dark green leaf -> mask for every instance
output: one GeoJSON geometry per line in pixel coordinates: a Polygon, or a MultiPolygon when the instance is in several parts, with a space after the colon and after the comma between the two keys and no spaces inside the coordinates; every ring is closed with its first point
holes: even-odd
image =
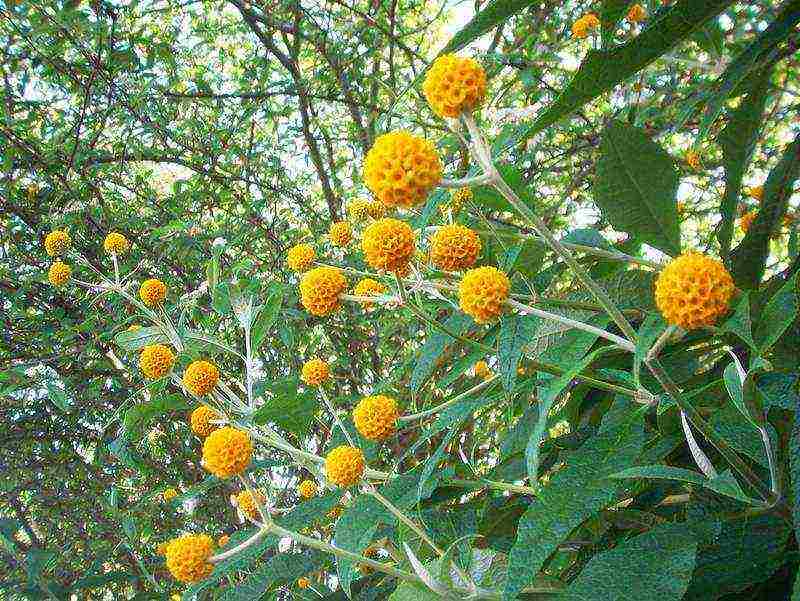
{"type": "Polygon", "coordinates": [[[529,341],[533,332],[536,320],[528,316],[522,316],[514,314],[509,314],[502,317],[500,323],[500,330],[498,338],[498,359],[500,370],[501,380],[506,390],[512,390],[516,382],[518,365],[523,352],[523,348],[529,341]]]}
{"type": "Polygon", "coordinates": [[[471,21],[451,38],[438,55],[456,52],[495,27],[501,24],[533,3],[533,0],[493,0],[486,7],[473,17],[471,21]]]}
{"type": "Polygon", "coordinates": [[[117,333],[115,337],[115,342],[126,351],[136,351],[148,345],[157,344],[168,344],[169,340],[158,327],[143,327],[133,330],[127,330],[117,333]]]}
{"type": "Polygon", "coordinates": [[[709,479],[699,473],[686,469],[660,465],[649,465],[629,468],[608,476],[614,479],[642,478],[676,480],[701,486],[748,504],[752,502],[744,493],[737,482],[728,471],[713,479],[709,479]]]}
{"type": "Polygon", "coordinates": [[[798,311],[798,298],[797,289],[798,276],[796,272],[772,297],[762,312],[755,333],[755,338],[761,355],[770,349],[796,318],[798,311]]]}

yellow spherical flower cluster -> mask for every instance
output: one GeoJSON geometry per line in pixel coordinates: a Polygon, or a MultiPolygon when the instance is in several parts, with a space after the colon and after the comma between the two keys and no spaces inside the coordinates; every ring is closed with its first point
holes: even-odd
{"type": "Polygon", "coordinates": [[[111,232],[106,237],[104,241],[104,248],[107,253],[120,255],[124,253],[129,249],[130,245],[129,241],[125,237],[125,236],[116,232],[111,232]]]}
{"type": "Polygon", "coordinates": [[[230,536],[226,535],[221,535],[218,539],[217,543],[218,547],[225,547],[230,541],[230,536]]]}
{"type": "Polygon", "coordinates": [[[339,295],[343,293],[347,287],[347,281],[341,270],[335,267],[321,266],[306,272],[300,282],[301,303],[311,314],[325,317],[339,308],[339,295]]]}
{"type": "Polygon", "coordinates": [[[482,247],[480,239],[474,231],[461,225],[454,224],[441,227],[436,231],[431,239],[430,258],[435,267],[445,271],[456,271],[465,269],[475,264],[482,247]]]}
{"type": "Polygon", "coordinates": [[[734,292],[734,284],[730,275],[721,262],[696,252],[688,252],[672,260],[661,272],[656,282],[655,291],[656,304],[668,323],[689,330],[713,324],[728,311],[730,300],[734,292]]]}
{"type": "Polygon", "coordinates": [[[450,200],[440,206],[440,211],[444,215],[450,214],[455,215],[461,210],[466,203],[472,201],[474,195],[471,189],[467,187],[460,188],[454,189],[450,192],[450,200]]]}
{"type": "Polygon", "coordinates": [[[353,410],[353,421],[360,434],[369,440],[380,441],[387,439],[396,432],[397,422],[400,412],[397,402],[393,398],[383,395],[375,395],[363,398],[353,410]]]}
{"type": "Polygon", "coordinates": [[[155,307],[161,305],[164,301],[166,296],[167,288],[165,284],[159,280],[154,278],[150,278],[142,282],[139,292],[139,295],[143,303],[148,307],[155,307]]]}
{"type": "Polygon", "coordinates": [[[141,370],[146,377],[150,379],[158,379],[163,377],[169,373],[175,361],[175,356],[169,347],[159,344],[144,346],[139,359],[139,365],[141,370]]]}
{"type": "Polygon", "coordinates": [[[626,18],[631,23],[638,23],[644,20],[647,15],[646,11],[642,5],[638,3],[632,5],[628,11],[626,18]]]}
{"type": "Polygon", "coordinates": [[[427,74],[423,86],[424,95],[434,113],[441,117],[457,118],[462,112],[470,111],[482,103],[486,94],[486,76],[482,67],[473,59],[460,57],[450,54],[445,54],[436,59],[427,74]]]}
{"type": "Polygon", "coordinates": [[[287,264],[291,270],[300,273],[307,271],[313,263],[315,258],[315,250],[310,244],[297,244],[289,249],[287,253],[287,264]]]}
{"type": "Polygon", "coordinates": [[[315,496],[317,493],[318,488],[316,482],[309,480],[305,480],[300,483],[298,487],[298,491],[301,497],[305,499],[309,499],[315,496]]]}
{"type": "Polygon", "coordinates": [[[754,199],[759,201],[759,202],[763,201],[764,191],[764,186],[754,186],[756,187],[751,187],[747,189],[748,195],[754,199]]]}
{"type": "Polygon", "coordinates": [[[236,497],[236,507],[247,517],[254,520],[259,517],[258,505],[264,508],[266,500],[264,494],[259,491],[253,491],[253,493],[247,490],[246,490],[239,493],[236,497]]]}
{"type": "Polygon", "coordinates": [[[360,199],[355,199],[349,202],[347,206],[347,213],[350,220],[355,223],[360,223],[366,220],[370,215],[370,207],[371,203],[368,199],[358,198],[360,199]]]}
{"type": "Polygon", "coordinates": [[[483,360],[478,360],[473,367],[473,370],[475,377],[486,379],[490,378],[493,375],[489,367],[487,362],[483,360]]]}
{"type": "Polygon", "coordinates": [[[581,39],[587,38],[590,32],[597,29],[600,25],[600,20],[595,14],[590,13],[583,16],[574,22],[572,26],[572,33],[574,37],[581,39]]]}
{"type": "Polygon", "coordinates": [[[210,536],[186,534],[171,541],[166,550],[166,565],[170,572],[177,580],[187,583],[194,583],[210,575],[213,570],[213,564],[209,563],[208,558],[214,553],[214,541],[210,536]]]}
{"type": "Polygon", "coordinates": [[[219,380],[219,370],[213,363],[203,360],[200,360],[191,362],[185,371],[183,378],[183,384],[188,390],[197,396],[202,396],[211,392],[219,380]]]}
{"type": "Polygon", "coordinates": [[[307,589],[310,585],[310,580],[306,577],[302,577],[298,578],[297,583],[298,588],[303,589],[307,589]]]}
{"type": "Polygon", "coordinates": [[[211,433],[205,440],[202,451],[203,465],[205,469],[220,478],[227,478],[242,473],[247,467],[251,460],[253,448],[249,435],[245,432],[232,427],[227,426],[218,429],[211,433]]]}
{"type": "Polygon", "coordinates": [[[329,229],[329,237],[332,244],[338,247],[346,247],[352,240],[352,234],[350,225],[347,221],[333,222],[329,229]]]}
{"type": "Polygon", "coordinates": [[[685,160],[689,166],[696,170],[701,168],[701,159],[699,153],[692,150],[688,150],[685,155],[685,160]]]}
{"type": "Polygon", "coordinates": [[[218,421],[221,416],[214,410],[204,405],[200,405],[191,412],[190,419],[190,426],[192,430],[198,437],[203,438],[208,436],[220,426],[211,422],[218,421]]]}
{"type": "Polygon", "coordinates": [[[167,488],[163,493],[163,498],[165,502],[169,502],[170,501],[178,496],[178,491],[174,488],[167,488]]]}
{"type": "Polygon", "coordinates": [[[363,177],[368,188],[384,205],[393,206],[409,207],[423,202],[431,189],[442,180],[442,166],[437,152],[433,144],[404,130],[397,130],[378,137],[365,158],[363,177]]]}
{"type": "Polygon", "coordinates": [[[740,219],[739,223],[741,230],[745,233],[747,233],[758,215],[758,211],[753,210],[744,214],[740,219]]]}
{"type": "Polygon", "coordinates": [[[325,382],[330,376],[330,369],[328,364],[323,360],[316,357],[304,363],[302,367],[301,378],[304,383],[310,386],[318,386],[325,382]]]}
{"type": "Polygon", "coordinates": [[[370,202],[367,209],[369,217],[375,220],[381,219],[387,215],[389,211],[387,206],[377,200],[375,200],[370,202]]]}
{"type": "Polygon", "coordinates": [[[353,447],[344,445],[334,448],[327,456],[325,462],[325,470],[327,479],[334,484],[343,487],[348,487],[357,484],[362,478],[366,467],[364,455],[360,449],[353,447]]]}
{"type": "Polygon", "coordinates": [[[169,545],[169,542],[160,542],[156,547],[156,553],[161,556],[165,556],[169,545]]]}
{"type": "Polygon", "coordinates": [[[48,280],[53,286],[60,287],[66,284],[70,279],[72,270],[68,265],[60,261],[55,261],[48,270],[48,280]]]}
{"type": "MultiPolygon", "coordinates": [[[[380,282],[370,278],[364,278],[355,285],[354,294],[357,296],[366,297],[380,295],[384,294],[387,290],[386,286],[380,282]]],[[[370,301],[361,301],[362,307],[366,310],[371,309],[376,304],[370,301]]]]}
{"type": "Polygon", "coordinates": [[[45,238],[44,244],[46,251],[49,256],[59,256],[65,253],[68,249],[71,242],[70,237],[66,231],[62,230],[54,230],[48,234],[45,238]]]}
{"type": "Polygon", "coordinates": [[[362,249],[364,253],[366,262],[374,269],[392,271],[404,271],[413,257],[415,250],[414,234],[410,226],[405,222],[392,218],[384,218],[371,224],[365,229],[362,240],[362,249]]]}
{"type": "Polygon", "coordinates": [[[510,291],[510,281],[505,273],[493,267],[480,267],[467,271],[459,284],[459,301],[461,309],[472,317],[479,324],[487,323],[493,319],[499,317],[502,313],[510,291]]]}

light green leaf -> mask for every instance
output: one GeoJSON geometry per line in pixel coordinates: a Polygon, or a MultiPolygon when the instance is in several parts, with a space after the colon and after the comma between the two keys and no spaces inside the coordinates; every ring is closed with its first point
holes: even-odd
{"type": "Polygon", "coordinates": [[[601,155],[597,163],[594,190],[594,197],[603,214],[616,229],[634,234],[643,241],[674,256],[680,252],[680,236],[676,204],[679,175],[670,155],[646,136],[642,130],[619,121],[612,121],[603,132],[600,148],[601,155]]]}
{"type": "Polygon", "coordinates": [[[270,329],[274,324],[278,317],[282,306],[284,294],[282,289],[276,289],[267,298],[263,306],[259,308],[257,316],[253,324],[251,332],[251,342],[253,353],[257,352],[268,333],[270,329]]]}
{"type": "MultiPolygon", "coordinates": [[[[417,392],[425,381],[433,372],[437,361],[447,347],[457,341],[439,330],[435,330],[430,335],[420,352],[411,377],[410,387],[412,391],[417,392]]],[[[472,318],[461,312],[456,312],[442,324],[450,331],[462,336],[473,324],[472,318]]]]}
{"type": "Polygon", "coordinates": [[[254,422],[258,424],[274,423],[286,430],[301,435],[305,432],[318,406],[318,399],[316,394],[311,390],[298,391],[296,379],[290,379],[275,383],[271,389],[274,396],[266,401],[265,405],[256,411],[253,417],[254,422]]]}
{"type": "Polygon", "coordinates": [[[750,294],[747,292],[742,294],[737,304],[733,315],[724,322],[719,328],[724,332],[729,332],[736,335],[745,342],[753,349],[757,349],[757,345],[753,339],[752,332],[752,327],[750,311],[750,294]]]}
{"type": "Polygon", "coordinates": [[[738,483],[729,472],[725,472],[712,480],[697,472],[681,468],[659,465],[648,465],[629,468],[610,475],[609,478],[616,479],[641,478],[675,480],[698,485],[721,494],[749,504],[756,504],[753,500],[748,498],[741,489],[738,483]]]}
{"type": "Polygon", "coordinates": [[[128,436],[129,440],[136,442],[142,435],[144,430],[154,418],[176,411],[183,411],[188,409],[188,404],[185,398],[180,395],[175,394],[166,396],[155,396],[149,401],[137,404],[127,410],[123,419],[123,423],[124,429],[128,436]]]}
{"type": "Polygon", "coordinates": [[[638,370],[641,365],[645,360],[647,354],[652,346],[666,329],[667,325],[663,318],[660,314],[648,314],[644,322],[638,332],[638,338],[634,356],[635,370],[638,370]]]}
{"type": "Polygon", "coordinates": [[[762,354],[769,350],[794,321],[797,315],[799,306],[797,290],[798,275],[796,272],[772,297],[762,312],[756,329],[755,336],[759,351],[762,354]]]}
{"type": "Polygon", "coordinates": [[[284,552],[271,558],[242,581],[224,590],[218,597],[218,601],[258,601],[272,588],[280,584],[294,582],[297,578],[314,571],[325,565],[329,560],[327,556],[319,552],[311,551],[301,554],[296,553],[290,554],[284,552]]]}
{"type": "Polygon", "coordinates": [[[135,330],[127,330],[119,332],[115,336],[115,342],[126,351],[136,351],[148,345],[157,344],[168,344],[169,340],[158,327],[142,327],[135,330]]]}

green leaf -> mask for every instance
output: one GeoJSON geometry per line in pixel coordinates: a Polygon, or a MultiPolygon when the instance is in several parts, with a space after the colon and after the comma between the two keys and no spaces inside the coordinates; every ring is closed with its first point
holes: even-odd
{"type": "Polygon", "coordinates": [[[141,437],[144,430],[154,418],[176,411],[183,411],[188,409],[188,402],[180,395],[175,394],[167,396],[156,396],[149,401],[137,404],[127,410],[123,419],[123,423],[125,431],[130,441],[136,441],[141,437]]]}
{"type": "Polygon", "coordinates": [[[757,387],[764,398],[764,407],[767,412],[771,406],[777,407],[789,411],[793,411],[797,410],[800,403],[800,395],[796,392],[800,390],[797,384],[800,377],[797,373],[787,373],[773,372],[761,375],[757,381],[757,387]]]}
{"type": "Polygon", "coordinates": [[[789,476],[791,487],[791,505],[795,535],[800,540],[800,410],[794,412],[792,431],[789,442],[788,452],[789,456],[789,476]]]}
{"type": "MultiPolygon", "coordinates": [[[[457,341],[439,330],[435,330],[431,334],[421,350],[413,371],[411,377],[410,387],[413,392],[417,392],[425,381],[434,371],[438,360],[447,347],[457,341]]],[[[464,334],[473,324],[472,319],[467,315],[461,312],[456,312],[443,323],[447,330],[460,335],[464,334]]]]}
{"type": "Polygon", "coordinates": [[[769,254],[769,243],[772,235],[780,226],[788,205],[788,201],[793,192],[794,183],[800,174],[800,133],[788,147],[781,160],[770,173],[764,187],[764,198],[755,220],[749,229],[744,239],[731,254],[730,261],[732,274],[737,285],[745,289],[755,289],[761,281],[769,254]]]}
{"type": "Polygon", "coordinates": [[[471,19],[469,23],[453,36],[437,56],[458,51],[485,33],[508,20],[512,16],[534,3],[534,0],[494,0],[471,19]]]}
{"type": "Polygon", "coordinates": [[[514,144],[527,139],[575,111],[582,106],[609,91],[657,59],[695,31],[711,18],[719,14],[733,2],[729,0],[681,0],[653,20],[643,32],[625,44],[608,49],[590,51],[571,82],[550,107],[540,114],[532,126],[523,133],[520,140],[515,140],[514,144]]]}
{"type": "Polygon", "coordinates": [[[666,329],[667,325],[663,318],[660,314],[648,314],[644,322],[637,333],[638,338],[634,355],[634,371],[638,370],[646,358],[646,356],[652,346],[666,329]]]}
{"type": "Polygon", "coordinates": [[[168,344],[169,340],[158,327],[142,327],[135,330],[127,330],[120,332],[115,335],[115,343],[127,351],[136,351],[148,345],[157,344],[168,344]]]}
{"type": "Polygon", "coordinates": [[[708,53],[717,57],[721,57],[723,53],[724,49],[725,34],[717,20],[710,21],[700,29],[691,37],[700,47],[708,53]]]}
{"type": "Polygon", "coordinates": [[[306,431],[311,420],[318,407],[317,395],[311,390],[298,391],[295,378],[273,384],[272,389],[274,396],[266,402],[264,406],[257,410],[253,417],[254,422],[260,425],[274,423],[286,430],[301,435],[306,431]]]}
{"type": "Polygon", "coordinates": [[[218,601],[259,601],[269,590],[277,585],[291,582],[293,584],[296,579],[320,568],[328,562],[328,557],[320,552],[311,551],[303,554],[294,553],[290,554],[284,552],[271,558],[241,582],[224,590],[218,597],[218,601]]]}
{"type": "Polygon", "coordinates": [[[251,332],[251,343],[254,355],[257,352],[269,331],[279,316],[283,301],[284,294],[282,289],[277,289],[270,294],[263,305],[259,308],[257,316],[253,324],[251,332]]]}
{"type": "Polygon", "coordinates": [[[755,336],[759,351],[762,355],[773,346],[787,329],[794,321],[798,312],[798,276],[796,272],[772,297],[764,309],[756,329],[755,336]]]}
{"type": "Polygon", "coordinates": [[[755,503],[745,495],[738,483],[729,472],[725,472],[712,480],[697,472],[681,468],[659,465],[648,465],[629,468],[608,476],[613,479],[641,478],[675,480],[689,483],[701,486],[718,493],[749,504],[755,503]]]}
{"type": "Polygon", "coordinates": [[[724,332],[729,332],[736,335],[745,342],[753,349],[757,349],[757,345],[753,339],[752,332],[752,326],[750,312],[750,294],[747,292],[742,294],[737,304],[733,315],[724,322],[719,328],[724,332]]]}
{"type": "Polygon", "coordinates": [[[619,22],[626,13],[633,0],[603,0],[599,13],[602,29],[603,46],[608,47],[613,41],[614,33],[619,22]]]}
{"type": "Polygon", "coordinates": [[[613,549],[599,554],[592,558],[577,577],[562,594],[557,596],[558,601],[628,601],[632,599],[656,599],[660,601],[679,601],[687,590],[695,565],[697,543],[691,530],[686,524],[662,524],[645,533],[625,541],[613,549]]]}
{"type": "Polygon", "coordinates": [[[631,412],[629,402],[625,400],[618,402],[605,418],[598,434],[581,446],[579,451],[569,456],[566,467],[556,472],[547,486],[541,488],[538,496],[524,513],[519,522],[516,540],[510,552],[506,584],[503,594],[503,601],[512,601],[524,587],[532,582],[548,558],[563,540],[580,524],[617,498],[617,484],[605,476],[630,466],[640,454],[644,439],[642,412],[631,412]]]}
{"type": "Polygon", "coordinates": [[[497,352],[500,370],[501,380],[505,389],[509,391],[513,389],[516,382],[519,361],[523,353],[523,349],[530,339],[534,330],[535,320],[528,316],[522,316],[514,314],[505,314],[500,321],[500,330],[498,338],[498,348],[497,352]]]}
{"type": "Polygon", "coordinates": [[[71,402],[68,398],[63,387],[63,383],[58,378],[44,382],[47,389],[50,400],[61,410],[67,414],[70,410],[71,402]]]}
{"type": "Polygon", "coordinates": [[[754,79],[746,95],[735,109],[731,110],[727,124],[717,137],[717,141],[723,151],[723,165],[725,172],[725,191],[720,207],[721,220],[717,230],[717,237],[720,243],[722,257],[728,257],[733,234],[735,217],[743,178],[756,146],[761,129],[770,83],[771,69],[767,69],[758,77],[754,79]]]}
{"type": "Polygon", "coordinates": [[[615,229],[633,234],[645,242],[669,254],[675,255],[680,253],[680,235],[676,204],[676,197],[679,181],[678,172],[670,155],[646,136],[642,130],[619,121],[611,121],[603,133],[600,148],[600,157],[596,166],[596,177],[594,187],[594,197],[603,214],[615,229]]]}
{"type": "Polygon", "coordinates": [[[707,105],[705,113],[699,127],[698,141],[702,140],[720,113],[731,92],[746,78],[751,70],[760,65],[763,69],[764,63],[771,63],[773,56],[777,54],[778,47],[794,30],[795,26],[800,19],[800,0],[792,0],[785,5],[776,19],[740,54],[730,63],[714,84],[710,100],[707,105]]]}

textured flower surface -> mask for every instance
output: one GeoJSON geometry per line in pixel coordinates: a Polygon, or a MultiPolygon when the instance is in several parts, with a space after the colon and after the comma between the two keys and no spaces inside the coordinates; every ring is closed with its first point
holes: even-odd
{"type": "Polygon", "coordinates": [[[626,18],[629,22],[634,23],[638,23],[644,20],[647,16],[645,8],[641,4],[637,3],[632,5],[628,11],[626,18]]]}
{"type": "Polygon", "coordinates": [[[162,542],[157,545],[156,549],[156,553],[161,556],[165,556],[169,545],[169,542],[162,542]]]}
{"type": "Polygon", "coordinates": [[[245,490],[236,495],[236,507],[247,517],[254,520],[258,519],[260,516],[258,509],[259,504],[263,508],[265,507],[266,499],[265,495],[259,491],[252,491],[245,490]]]}
{"type": "Polygon", "coordinates": [[[315,357],[304,363],[302,367],[301,374],[301,378],[304,383],[310,386],[318,386],[325,382],[330,376],[330,369],[328,364],[323,360],[315,357]]]}
{"type": "Polygon", "coordinates": [[[312,266],[315,259],[315,252],[312,246],[308,244],[299,244],[290,248],[287,254],[287,264],[291,270],[300,273],[307,271],[312,266]]]}
{"type": "Polygon", "coordinates": [[[352,233],[350,225],[347,221],[333,222],[329,229],[329,237],[332,244],[338,247],[346,247],[352,240],[352,233]]]}
{"type": "Polygon", "coordinates": [[[298,578],[297,583],[298,588],[303,589],[307,589],[310,585],[310,580],[306,577],[302,577],[298,578]]]}
{"type": "Polygon", "coordinates": [[[700,169],[702,165],[700,156],[698,152],[692,150],[686,151],[685,157],[687,164],[695,170],[700,169]]]}
{"type": "Polygon", "coordinates": [[[60,287],[66,284],[70,279],[72,270],[68,265],[60,261],[55,261],[50,267],[48,271],[48,280],[53,286],[60,287]]]}
{"type": "Polygon", "coordinates": [[[486,379],[492,376],[492,373],[486,361],[482,360],[478,360],[473,367],[473,370],[475,377],[486,379]]]}
{"type": "Polygon", "coordinates": [[[167,375],[171,370],[175,360],[175,356],[169,347],[161,344],[147,345],[142,350],[139,360],[139,365],[141,370],[146,377],[150,379],[158,379],[167,375]]]}
{"type": "Polygon", "coordinates": [[[459,271],[470,267],[475,264],[482,247],[480,239],[474,231],[461,225],[454,224],[444,226],[438,229],[431,238],[430,253],[430,259],[437,268],[447,271],[459,271]]]}
{"type": "Polygon", "coordinates": [[[748,195],[759,202],[763,201],[764,191],[764,186],[756,186],[754,187],[750,187],[747,191],[748,195]]]}
{"type": "Polygon", "coordinates": [[[178,496],[178,491],[174,488],[167,488],[163,493],[163,497],[164,501],[168,502],[178,496]]]}
{"type": "Polygon", "coordinates": [[[211,433],[205,440],[203,444],[203,467],[220,478],[227,478],[242,473],[248,466],[252,457],[253,447],[249,436],[246,432],[227,426],[218,429],[211,433]]]}
{"type": "Polygon", "coordinates": [[[318,488],[316,483],[312,480],[305,480],[300,483],[298,487],[298,491],[301,497],[305,499],[309,499],[315,496],[317,493],[318,488]]]}
{"type": "Polygon", "coordinates": [[[221,535],[218,539],[217,543],[218,547],[225,547],[230,541],[230,536],[226,535],[221,535]]]}
{"type": "Polygon", "coordinates": [[[139,292],[139,296],[144,304],[149,307],[153,307],[160,306],[164,301],[166,296],[167,288],[165,284],[159,280],[154,278],[150,278],[142,282],[139,292]]]}
{"type": "Polygon", "coordinates": [[[367,210],[370,217],[375,220],[380,219],[386,216],[389,211],[388,207],[378,200],[375,200],[370,202],[367,210]]]}
{"type": "MultiPolygon", "coordinates": [[[[385,294],[387,290],[386,286],[382,283],[371,278],[364,278],[355,285],[354,292],[355,296],[367,297],[385,294]]],[[[376,303],[369,301],[362,301],[361,303],[364,309],[371,309],[376,303]]]]}
{"type": "Polygon", "coordinates": [[[510,281],[505,273],[493,267],[486,266],[468,270],[459,284],[459,301],[461,309],[481,325],[501,316],[510,291],[510,281]]]}
{"type": "Polygon", "coordinates": [[[126,253],[130,246],[129,242],[125,237],[125,236],[116,232],[110,232],[106,237],[104,241],[104,248],[107,253],[120,255],[126,253]]]}
{"type": "Polygon", "coordinates": [[[456,118],[463,112],[472,110],[482,103],[486,94],[486,76],[483,68],[473,59],[460,57],[450,54],[445,54],[436,59],[427,74],[423,84],[423,92],[434,113],[438,116],[456,118]]]}
{"type": "Polygon", "coordinates": [[[572,24],[572,33],[574,37],[581,39],[588,37],[590,32],[597,29],[600,25],[600,21],[596,14],[590,13],[581,17],[572,24]]]}
{"type": "Polygon", "coordinates": [[[371,202],[369,200],[362,198],[356,199],[349,202],[346,209],[348,217],[352,222],[357,224],[366,220],[370,215],[370,206],[371,202]]]}
{"type": "Polygon", "coordinates": [[[166,564],[169,571],[177,580],[187,583],[196,582],[210,575],[213,570],[213,565],[207,560],[214,552],[214,541],[209,535],[198,535],[186,534],[170,541],[166,550],[166,564]]]}
{"type": "Polygon", "coordinates": [[[344,445],[334,448],[327,456],[325,462],[325,470],[327,479],[334,484],[343,487],[348,487],[357,484],[362,479],[365,469],[365,459],[361,450],[354,447],[344,445]]]}
{"type": "Polygon", "coordinates": [[[400,412],[397,402],[393,398],[383,395],[375,395],[363,398],[353,410],[353,421],[358,431],[366,438],[373,441],[382,441],[396,433],[397,422],[400,412]]]}
{"type": "Polygon", "coordinates": [[[461,210],[466,203],[472,201],[474,195],[471,189],[467,187],[463,187],[451,190],[449,201],[440,205],[440,212],[444,215],[450,214],[455,215],[461,210]]]}
{"type": "Polygon", "coordinates": [[[59,256],[64,254],[69,249],[71,241],[69,236],[65,230],[54,230],[48,234],[45,238],[44,244],[46,251],[49,256],[59,256]]]}
{"type": "Polygon", "coordinates": [[[413,231],[407,223],[393,218],[384,218],[371,224],[365,229],[362,240],[362,248],[366,261],[374,270],[401,271],[407,268],[415,252],[415,243],[413,231]]]}
{"type": "Polygon", "coordinates": [[[311,313],[318,316],[326,316],[338,309],[340,304],[339,295],[343,293],[347,286],[347,281],[341,270],[334,267],[322,266],[310,270],[303,275],[300,284],[301,301],[304,307],[311,313]]]}
{"type": "Polygon", "coordinates": [[[190,419],[190,425],[193,432],[200,438],[205,438],[220,426],[211,422],[219,420],[221,416],[214,410],[205,405],[200,405],[191,412],[190,419]]]}
{"type": "Polygon", "coordinates": [[[730,301],[734,292],[734,284],[730,275],[720,261],[695,252],[688,252],[674,259],[661,271],[656,282],[655,292],[656,304],[668,323],[689,330],[713,324],[728,311],[730,301]]]}
{"type": "Polygon", "coordinates": [[[213,363],[203,360],[198,360],[190,363],[183,375],[183,382],[185,387],[191,392],[197,396],[202,396],[210,393],[219,381],[219,370],[213,363]]]}
{"type": "Polygon", "coordinates": [[[740,227],[743,232],[747,233],[755,220],[758,214],[758,213],[755,209],[744,214],[740,219],[739,223],[740,227]]]}
{"type": "Polygon", "coordinates": [[[432,188],[442,180],[442,166],[437,152],[432,143],[405,130],[397,130],[378,137],[365,158],[363,176],[364,181],[369,190],[383,203],[388,206],[409,207],[423,202],[432,188]]]}

